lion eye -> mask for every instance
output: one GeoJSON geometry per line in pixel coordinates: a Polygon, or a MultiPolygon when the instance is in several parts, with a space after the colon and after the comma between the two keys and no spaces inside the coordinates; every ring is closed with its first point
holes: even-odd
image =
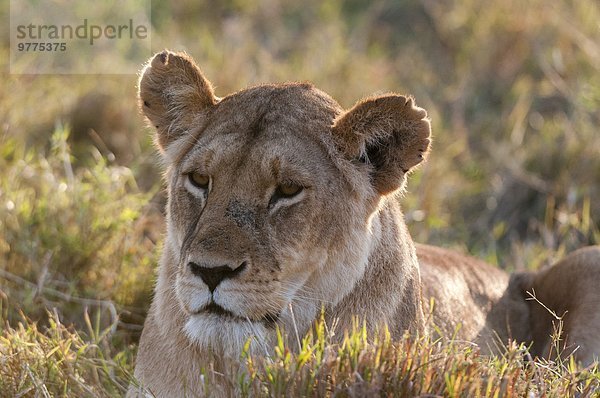
{"type": "Polygon", "coordinates": [[[210,177],[199,173],[197,172],[193,172],[188,174],[188,178],[191,184],[196,187],[202,189],[208,189],[209,187],[210,181],[210,177]]]}
{"type": "Polygon", "coordinates": [[[302,187],[297,185],[291,184],[283,184],[277,187],[277,193],[282,197],[292,197],[296,195],[302,191],[302,187]]]}
{"type": "Polygon", "coordinates": [[[269,202],[269,207],[271,207],[277,202],[281,199],[288,199],[292,198],[296,196],[302,192],[305,187],[291,183],[285,183],[277,186],[269,202]]]}

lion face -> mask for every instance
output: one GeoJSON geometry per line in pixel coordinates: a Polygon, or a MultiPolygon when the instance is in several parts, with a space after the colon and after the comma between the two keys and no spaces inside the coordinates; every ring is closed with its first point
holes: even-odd
{"type": "Polygon", "coordinates": [[[307,84],[267,85],[244,90],[220,100],[214,97],[210,84],[187,55],[165,52],[156,56],[146,68],[140,82],[140,102],[147,117],[157,129],[157,141],[168,165],[167,176],[169,194],[167,244],[176,258],[172,267],[173,290],[186,320],[184,329],[190,339],[203,346],[229,347],[237,353],[249,336],[267,337],[276,324],[306,330],[322,305],[332,307],[344,297],[364,274],[377,226],[371,222],[382,197],[400,188],[409,169],[421,161],[429,143],[429,125],[422,110],[413,106],[412,101],[400,96],[388,96],[365,101],[346,113],[326,94],[307,84]],[[396,131],[396,136],[386,138],[386,130],[396,131]]]}
{"type": "Polygon", "coordinates": [[[340,225],[349,231],[367,227],[368,211],[358,202],[339,201],[341,197],[353,197],[352,188],[330,156],[328,147],[319,137],[328,130],[335,115],[334,104],[326,97],[319,98],[308,86],[290,86],[284,88],[262,87],[239,93],[218,103],[200,131],[193,132],[194,142],[173,168],[169,176],[169,202],[170,230],[175,238],[174,249],[181,255],[174,289],[181,306],[189,316],[188,334],[195,338],[202,337],[207,324],[215,325],[215,329],[228,327],[261,334],[279,322],[292,321],[290,305],[314,312],[324,302],[338,300],[339,289],[335,281],[318,292],[306,282],[330,265],[329,254],[348,246],[357,248],[357,253],[346,253],[345,271],[354,279],[360,278],[365,260],[360,257],[369,239],[354,239],[338,233],[340,225]],[[319,120],[309,120],[297,109],[306,108],[306,101],[319,101],[328,105],[319,120]],[[363,215],[356,220],[342,215],[356,213],[359,209],[363,215]]]}

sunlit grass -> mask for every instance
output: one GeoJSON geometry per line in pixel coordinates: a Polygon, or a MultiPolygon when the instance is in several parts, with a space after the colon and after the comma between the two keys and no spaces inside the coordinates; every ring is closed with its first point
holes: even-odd
{"type": "MultiPolygon", "coordinates": [[[[416,396],[424,394],[453,397],[503,397],[507,396],[590,397],[600,389],[600,373],[597,368],[581,368],[570,358],[553,361],[533,361],[523,345],[510,344],[502,356],[492,357],[480,355],[477,347],[465,342],[405,337],[394,342],[386,329],[369,336],[359,321],[339,341],[321,320],[302,340],[301,348],[296,352],[286,344],[282,331],[271,356],[241,354],[242,369],[232,373],[212,371],[208,363],[199,373],[197,382],[204,384],[207,396],[219,392],[239,396],[416,396]]],[[[100,330],[86,317],[88,332],[78,332],[61,324],[56,316],[51,316],[49,326],[42,331],[33,322],[25,321],[14,328],[4,328],[0,337],[0,353],[3,365],[0,369],[0,396],[20,396],[28,394],[39,396],[122,396],[130,383],[136,383],[132,376],[133,348],[127,347],[118,353],[111,345],[110,329],[100,330]]]]}
{"type": "Polygon", "coordinates": [[[29,396],[49,397],[54,396],[101,397],[124,396],[131,379],[134,350],[128,347],[118,353],[112,348],[106,330],[99,334],[86,315],[89,331],[85,337],[79,332],[60,323],[58,315],[50,316],[48,327],[41,327],[25,319],[13,327],[7,326],[0,327],[0,396],[6,397],[29,396]]]}
{"type": "Polygon", "coordinates": [[[7,304],[4,309],[8,320],[18,319],[19,310],[36,320],[45,318],[45,309],[56,309],[65,322],[76,322],[82,326],[81,312],[87,305],[102,311],[104,322],[117,322],[118,318],[137,322],[139,327],[146,309],[148,294],[153,282],[153,270],[156,263],[155,239],[160,236],[162,215],[147,204],[152,194],[140,192],[130,169],[121,166],[109,165],[99,156],[93,166],[79,169],[73,167],[67,141],[68,129],[58,128],[53,135],[51,148],[47,156],[30,150],[26,151],[13,142],[5,143],[0,159],[3,173],[0,183],[0,252],[3,256],[0,271],[1,288],[7,298],[7,304]]]}

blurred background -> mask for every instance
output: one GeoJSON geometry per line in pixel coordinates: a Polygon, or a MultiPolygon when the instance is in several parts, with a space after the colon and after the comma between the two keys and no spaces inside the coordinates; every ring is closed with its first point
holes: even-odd
{"type": "MultiPolygon", "coordinates": [[[[600,4],[595,0],[508,0],[493,2],[483,0],[319,1],[266,0],[259,2],[247,0],[201,1],[184,0],[176,2],[152,2],[152,50],[184,50],[193,56],[215,86],[218,97],[261,82],[311,81],[348,108],[364,96],[391,91],[414,95],[418,104],[428,110],[433,124],[433,150],[428,162],[410,178],[407,194],[402,200],[408,226],[415,240],[453,248],[475,255],[509,271],[543,268],[577,247],[600,242],[600,4]]],[[[24,318],[46,322],[48,308],[79,329],[89,327],[88,313],[99,328],[110,328],[116,348],[136,343],[151,296],[155,268],[163,236],[163,185],[150,130],[146,128],[136,104],[136,75],[98,76],[8,75],[8,37],[4,26],[0,60],[0,306],[2,323],[14,324],[24,318]]],[[[0,19],[8,20],[8,5],[2,5],[0,19]]]]}

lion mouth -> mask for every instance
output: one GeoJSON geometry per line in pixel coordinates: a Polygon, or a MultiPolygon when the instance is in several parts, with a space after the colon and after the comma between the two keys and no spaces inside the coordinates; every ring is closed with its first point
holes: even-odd
{"type": "Polygon", "coordinates": [[[239,316],[228,310],[224,308],[220,305],[213,301],[212,302],[196,313],[197,314],[211,314],[228,319],[246,322],[248,321],[255,322],[260,322],[270,327],[275,327],[280,317],[280,313],[268,313],[263,316],[259,319],[250,319],[247,317],[243,317],[239,316]]]}
{"type": "Polygon", "coordinates": [[[231,312],[232,311],[227,310],[218,304],[213,301],[200,312],[204,312],[209,313],[221,316],[225,316],[235,318],[240,318],[231,312]]]}

